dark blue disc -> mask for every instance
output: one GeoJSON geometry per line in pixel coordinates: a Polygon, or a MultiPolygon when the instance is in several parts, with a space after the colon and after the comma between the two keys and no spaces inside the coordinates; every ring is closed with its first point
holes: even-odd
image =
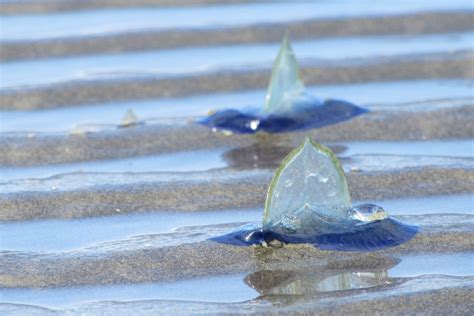
{"type": "Polygon", "coordinates": [[[367,113],[368,110],[357,106],[345,101],[337,100],[328,100],[321,104],[316,104],[313,106],[309,106],[304,109],[284,116],[271,114],[264,116],[251,113],[247,113],[232,109],[219,111],[199,121],[199,123],[217,130],[230,131],[234,133],[251,134],[260,131],[271,133],[278,133],[322,127],[344,121],[361,114],[367,113]]]}
{"type": "Polygon", "coordinates": [[[264,241],[268,243],[273,240],[277,240],[286,243],[309,243],[321,249],[329,250],[350,251],[373,251],[396,246],[405,243],[415,236],[418,231],[418,226],[408,225],[391,218],[388,218],[380,221],[376,221],[365,224],[352,226],[351,229],[336,233],[306,236],[277,233],[270,231],[264,231],[260,228],[256,229],[236,231],[222,236],[211,238],[211,240],[222,243],[240,246],[247,246],[255,244],[260,244],[264,241]]]}

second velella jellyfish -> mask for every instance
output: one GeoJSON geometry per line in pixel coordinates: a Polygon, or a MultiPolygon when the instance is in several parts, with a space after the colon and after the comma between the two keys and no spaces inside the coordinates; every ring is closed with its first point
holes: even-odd
{"type": "Polygon", "coordinates": [[[198,122],[217,131],[222,131],[234,133],[252,134],[261,131],[271,133],[277,133],[316,128],[337,123],[367,112],[367,110],[346,101],[332,99],[323,101],[316,98],[307,93],[303,81],[301,80],[299,66],[287,36],[285,36],[277,58],[273,67],[264,107],[257,109],[250,109],[242,111],[234,109],[219,110],[198,122]]]}
{"type": "Polygon", "coordinates": [[[305,142],[286,157],[274,175],[267,194],[262,224],[257,226],[245,227],[238,231],[211,239],[223,243],[238,245],[268,244],[275,240],[284,243],[310,243],[322,249],[353,251],[371,251],[399,245],[411,239],[419,231],[416,226],[408,225],[390,217],[382,207],[372,204],[364,204],[352,207],[347,181],[343,170],[336,156],[326,147],[307,138],[305,142]]]}

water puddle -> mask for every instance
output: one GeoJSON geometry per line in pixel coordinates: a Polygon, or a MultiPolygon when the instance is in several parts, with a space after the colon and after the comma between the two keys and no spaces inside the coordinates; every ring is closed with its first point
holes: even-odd
{"type": "Polygon", "coordinates": [[[264,270],[248,275],[245,280],[251,287],[257,290],[260,294],[265,296],[278,295],[305,295],[325,292],[342,291],[374,287],[384,285],[394,284],[401,281],[400,278],[415,277],[422,275],[437,274],[455,276],[470,276],[474,275],[474,268],[472,264],[474,257],[474,253],[457,253],[448,255],[442,254],[416,255],[408,257],[402,257],[399,263],[395,263],[392,267],[382,267],[378,269],[338,271],[304,271],[284,271],[264,270]]]}
{"type": "Polygon", "coordinates": [[[116,240],[122,240],[132,236],[167,233],[184,226],[198,226],[253,221],[261,220],[262,210],[224,210],[226,211],[182,213],[163,212],[143,214],[123,215],[78,219],[54,219],[30,221],[18,221],[0,223],[1,236],[0,241],[0,249],[5,250],[49,252],[64,251],[82,248],[105,242],[116,240]]]}
{"type": "Polygon", "coordinates": [[[470,252],[466,253],[440,254],[413,255],[404,257],[400,263],[389,270],[389,274],[393,277],[414,277],[422,275],[433,274],[456,276],[474,276],[474,253],[470,252]]]}
{"type": "Polygon", "coordinates": [[[258,291],[262,296],[283,295],[303,295],[328,292],[353,290],[391,284],[397,281],[389,278],[386,271],[334,271],[327,273],[321,273],[317,271],[293,272],[295,271],[284,271],[262,270],[247,276],[245,280],[247,284],[258,291]]]}
{"type": "Polygon", "coordinates": [[[467,140],[461,140],[451,141],[453,140],[441,141],[432,140],[428,141],[403,141],[391,142],[377,141],[355,142],[341,143],[340,145],[346,146],[347,150],[343,152],[342,157],[350,157],[356,155],[381,154],[386,155],[434,156],[447,157],[459,157],[474,158],[474,140],[469,139],[467,140]]]}
{"type": "MultiPolygon", "coordinates": [[[[434,141],[416,141],[410,142],[400,141],[396,142],[385,141],[346,142],[327,144],[341,160],[345,172],[356,171],[382,171],[412,167],[429,167],[427,166],[474,168],[474,140],[460,140],[434,141]]],[[[294,148],[263,143],[256,143],[249,146],[236,148],[226,151],[222,157],[227,163],[229,167],[240,169],[264,168],[271,169],[277,168],[284,157],[294,148]]]]}
{"type": "Polygon", "coordinates": [[[76,37],[139,31],[181,28],[213,28],[227,26],[235,26],[259,23],[284,22],[313,18],[335,18],[370,15],[390,15],[414,12],[440,10],[471,10],[471,2],[467,0],[418,2],[408,0],[398,1],[396,6],[386,2],[374,2],[369,0],[357,1],[339,1],[293,2],[284,2],[209,6],[181,8],[172,8],[110,9],[60,13],[43,15],[22,15],[2,17],[2,41],[12,41],[42,39],[64,37],[76,37]]]}
{"type": "Polygon", "coordinates": [[[362,171],[384,171],[401,169],[406,168],[416,168],[431,167],[435,166],[441,168],[461,168],[472,169],[474,166],[474,159],[472,158],[431,157],[429,156],[412,155],[400,156],[402,155],[353,155],[347,162],[343,162],[343,167],[346,172],[351,171],[359,172],[362,171]]]}
{"type": "MultiPolygon", "coordinates": [[[[462,195],[434,196],[426,197],[409,198],[378,201],[376,204],[380,205],[391,215],[412,215],[435,214],[469,214],[474,215],[474,194],[464,194],[462,195]]],[[[360,201],[353,204],[375,203],[373,201],[360,201]]]]}
{"type": "MultiPolygon", "coordinates": [[[[378,171],[386,171],[407,168],[437,167],[444,168],[461,168],[472,169],[474,166],[474,159],[471,157],[450,157],[450,155],[442,156],[407,155],[387,154],[359,154],[351,156],[342,156],[340,159],[345,172],[378,171]]],[[[230,167],[245,170],[255,168],[276,169],[280,163],[289,151],[278,151],[271,154],[267,154],[261,150],[257,152],[251,152],[239,148],[225,153],[223,157],[230,167]],[[264,158],[270,156],[274,159],[269,160],[264,158]]]]}
{"type": "MultiPolygon", "coordinates": [[[[231,149],[205,150],[114,159],[28,167],[14,167],[0,168],[0,189],[5,193],[28,191],[67,191],[102,185],[118,185],[164,181],[202,180],[210,177],[205,172],[217,169],[232,168],[240,171],[229,174],[221,173],[219,177],[236,178],[240,176],[261,175],[277,167],[292,148],[281,146],[269,146],[256,143],[250,146],[231,149]]],[[[345,172],[376,171],[396,170],[403,168],[437,167],[470,169],[474,167],[473,140],[454,140],[452,141],[402,142],[368,142],[340,143],[329,145],[340,158],[345,172]]]]}
{"type": "Polygon", "coordinates": [[[405,278],[428,275],[472,276],[474,272],[472,264],[474,257],[474,253],[461,253],[457,254],[436,254],[402,257],[398,264],[396,257],[392,265],[381,265],[375,268],[367,269],[287,271],[281,270],[261,270],[247,275],[239,274],[199,278],[169,283],[103,286],[93,286],[35,289],[0,289],[0,297],[3,302],[43,306],[53,308],[62,308],[73,305],[101,301],[129,301],[162,300],[228,303],[250,301],[260,296],[271,301],[273,296],[285,296],[306,295],[346,291],[357,291],[358,289],[371,288],[403,282],[405,278]]]}
{"type": "MultiPolygon", "coordinates": [[[[199,237],[194,230],[189,231],[189,237],[178,239],[179,235],[170,235],[168,239],[159,234],[177,232],[184,236],[188,231],[178,228],[188,226],[198,226],[261,221],[263,212],[261,208],[248,210],[230,210],[210,212],[167,212],[99,217],[79,219],[53,219],[29,221],[17,221],[0,223],[1,236],[0,241],[0,249],[13,251],[50,252],[68,251],[90,247],[90,251],[99,251],[123,250],[129,247],[168,246],[172,244],[187,242],[195,242],[226,233],[229,229],[216,227],[217,231],[213,232],[211,227],[206,228],[206,233],[199,237]]],[[[432,214],[474,214],[474,195],[470,194],[460,195],[442,196],[376,201],[368,201],[382,206],[391,215],[409,215],[432,214]]],[[[359,204],[368,202],[359,201],[354,203],[359,204]]]]}
{"type": "Polygon", "coordinates": [[[224,150],[200,150],[202,151],[183,152],[161,155],[153,155],[119,159],[91,161],[64,164],[48,165],[33,167],[9,168],[0,168],[0,176],[1,182],[7,182],[12,180],[25,179],[43,179],[63,174],[86,173],[140,173],[163,172],[192,172],[207,171],[213,169],[223,168],[228,165],[220,158],[224,150]]]}
{"type": "Polygon", "coordinates": [[[58,308],[82,303],[106,300],[123,301],[150,300],[154,299],[167,300],[199,301],[206,302],[239,302],[249,300],[259,296],[254,290],[243,283],[244,274],[222,276],[202,278],[162,284],[149,284],[106,286],[91,286],[49,289],[0,289],[0,300],[3,302],[31,304],[47,307],[58,308]]]}
{"type": "MultiPolygon", "coordinates": [[[[37,61],[15,62],[3,64],[0,68],[0,90],[5,89],[49,84],[77,80],[111,79],[130,78],[148,76],[162,76],[179,75],[212,71],[243,69],[270,68],[281,43],[272,44],[245,45],[203,48],[193,48],[133,53],[98,55],[43,60],[37,61]]],[[[470,49],[474,40],[474,32],[463,33],[415,36],[381,36],[325,39],[293,42],[294,51],[299,60],[321,60],[325,63],[329,60],[335,60],[347,58],[373,58],[379,56],[440,52],[447,52],[470,49]]]]}
{"type": "Polygon", "coordinates": [[[88,173],[84,172],[61,174],[47,178],[10,180],[0,184],[0,190],[3,194],[25,192],[52,192],[71,191],[89,189],[96,190],[117,188],[124,185],[141,184],[141,185],[150,184],[156,185],[159,183],[169,184],[178,181],[186,183],[204,183],[213,180],[218,181],[227,181],[231,180],[237,182],[244,178],[255,177],[268,176],[268,171],[254,170],[250,170],[238,172],[212,172],[212,170],[207,172],[157,172],[135,173],[88,173]]]}
{"type": "MultiPolygon", "coordinates": [[[[48,109],[36,111],[0,111],[0,129],[1,133],[22,132],[67,132],[84,125],[90,125],[119,124],[128,109],[133,109],[139,119],[152,123],[168,118],[174,118],[185,122],[191,117],[205,116],[209,110],[216,110],[230,108],[243,109],[247,107],[262,107],[266,92],[262,90],[244,92],[187,97],[185,98],[122,102],[88,105],[55,109],[48,109]]],[[[422,101],[433,100],[451,100],[441,103],[442,107],[454,106],[454,99],[466,100],[467,104],[473,96],[473,84],[471,80],[420,80],[418,81],[400,81],[356,84],[346,85],[325,85],[308,87],[309,93],[322,99],[333,98],[344,99],[372,110],[381,110],[412,111],[420,108],[433,110],[437,108],[437,103],[431,102],[427,105],[422,101]]]]}
{"type": "Polygon", "coordinates": [[[377,141],[343,143],[347,150],[340,154],[345,171],[381,171],[395,169],[410,168],[417,168],[433,166],[443,167],[464,168],[472,169],[474,166],[474,141],[470,140],[446,141],[379,142],[377,141]]]}

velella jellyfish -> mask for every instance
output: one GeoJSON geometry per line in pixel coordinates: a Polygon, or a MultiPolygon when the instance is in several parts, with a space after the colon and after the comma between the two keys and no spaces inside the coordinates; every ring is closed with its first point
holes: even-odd
{"type": "Polygon", "coordinates": [[[141,125],[145,124],[144,123],[143,121],[140,121],[132,109],[128,109],[120,124],[117,126],[120,128],[127,128],[136,126],[141,125]]]}
{"type": "Polygon", "coordinates": [[[382,207],[372,204],[367,204],[352,206],[348,185],[344,172],[337,158],[330,149],[307,138],[299,147],[294,150],[285,158],[276,172],[269,187],[265,204],[262,225],[244,226],[241,230],[223,236],[212,238],[212,240],[224,243],[237,245],[270,244],[274,241],[285,243],[310,243],[322,249],[333,250],[358,251],[371,251],[399,245],[411,239],[419,231],[416,226],[408,225],[390,217],[382,207]]]}
{"type": "Polygon", "coordinates": [[[306,92],[305,86],[301,78],[299,66],[287,35],[285,35],[277,58],[274,64],[266,95],[265,104],[263,108],[240,111],[235,109],[228,109],[217,111],[198,122],[217,131],[221,131],[234,133],[251,134],[261,131],[272,133],[277,133],[321,127],[346,120],[369,111],[346,101],[331,99],[322,101],[312,96],[306,92]]]}

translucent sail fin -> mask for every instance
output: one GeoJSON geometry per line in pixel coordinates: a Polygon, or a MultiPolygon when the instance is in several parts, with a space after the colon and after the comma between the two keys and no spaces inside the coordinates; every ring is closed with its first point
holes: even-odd
{"type": "Polygon", "coordinates": [[[126,127],[136,125],[139,123],[138,117],[136,115],[133,111],[132,109],[128,109],[128,110],[122,120],[120,125],[124,127],[126,127]]]}
{"type": "Polygon", "coordinates": [[[289,42],[288,36],[285,35],[277,58],[273,67],[271,77],[266,96],[264,112],[268,113],[283,113],[291,111],[294,101],[304,93],[305,87],[300,77],[298,64],[294,53],[289,42]]]}
{"type": "Polygon", "coordinates": [[[289,154],[281,164],[271,182],[266,201],[263,220],[263,228],[267,230],[282,230],[286,233],[303,233],[325,224],[331,225],[328,219],[346,219],[347,211],[351,206],[351,201],[346,178],[343,170],[336,156],[327,147],[313,142],[308,137],[303,144],[289,154]]]}

